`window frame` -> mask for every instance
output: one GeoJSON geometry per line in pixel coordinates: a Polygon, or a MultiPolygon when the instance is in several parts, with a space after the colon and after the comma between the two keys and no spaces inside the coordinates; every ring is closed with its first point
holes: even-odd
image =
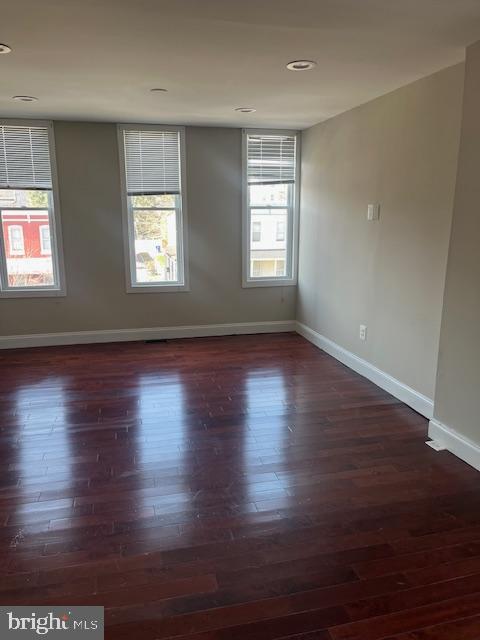
{"type": "Polygon", "coordinates": [[[126,289],[127,293],[154,293],[177,292],[189,292],[188,234],[186,166],[185,126],[151,124],[140,124],[124,123],[117,125],[117,132],[119,156],[122,208],[122,222],[126,289]],[[127,130],[141,130],[174,131],[179,133],[180,151],[180,207],[175,207],[177,228],[177,272],[179,279],[171,284],[167,282],[153,283],[139,283],[135,282],[136,267],[134,249],[134,234],[133,211],[127,191],[126,178],[125,146],[123,132],[127,130]]]}
{"type": "Polygon", "coordinates": [[[300,202],[300,178],[301,136],[299,131],[294,130],[249,128],[242,130],[242,288],[285,286],[296,286],[298,277],[299,206],[300,202]],[[294,136],[296,140],[296,153],[295,180],[291,202],[284,207],[278,207],[288,210],[285,234],[286,250],[286,264],[291,266],[291,275],[283,277],[254,277],[250,276],[251,214],[249,210],[263,207],[251,207],[249,201],[249,190],[247,170],[248,166],[248,152],[247,145],[248,135],[280,135],[294,136]]]}
{"type": "MultiPolygon", "coordinates": [[[[45,127],[47,130],[52,181],[52,190],[47,190],[48,196],[48,218],[50,229],[52,266],[56,285],[44,285],[33,287],[8,287],[8,274],[3,233],[3,225],[0,218],[0,298],[65,297],[67,293],[66,286],[60,204],[55,142],[54,125],[52,121],[29,119],[0,118],[0,126],[45,127]]],[[[11,210],[28,211],[30,208],[22,208],[10,207],[11,210]]],[[[16,187],[11,191],[27,190],[16,187]]]]}

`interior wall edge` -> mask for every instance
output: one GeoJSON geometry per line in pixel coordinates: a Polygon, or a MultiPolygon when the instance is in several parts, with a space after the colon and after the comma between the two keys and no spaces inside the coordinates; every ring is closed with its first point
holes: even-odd
{"type": "Polygon", "coordinates": [[[403,402],[428,419],[433,418],[433,399],[426,396],[351,352],[297,320],[296,325],[296,331],[313,344],[341,362],[348,367],[371,381],[403,402]]]}

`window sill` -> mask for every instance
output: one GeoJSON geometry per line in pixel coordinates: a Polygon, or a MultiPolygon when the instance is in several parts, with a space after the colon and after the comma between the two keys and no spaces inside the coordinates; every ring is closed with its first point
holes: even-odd
{"type": "Polygon", "coordinates": [[[66,291],[58,289],[28,290],[24,289],[22,290],[18,289],[16,290],[4,290],[0,291],[0,298],[27,298],[50,297],[66,297],[66,291]]]}
{"type": "Polygon", "coordinates": [[[241,283],[243,288],[268,287],[275,287],[296,286],[297,284],[296,279],[256,279],[254,280],[245,280],[241,283]]]}
{"type": "Polygon", "coordinates": [[[174,284],[170,285],[164,284],[159,285],[133,285],[127,286],[127,293],[165,293],[186,292],[190,291],[189,287],[185,284],[174,284]]]}

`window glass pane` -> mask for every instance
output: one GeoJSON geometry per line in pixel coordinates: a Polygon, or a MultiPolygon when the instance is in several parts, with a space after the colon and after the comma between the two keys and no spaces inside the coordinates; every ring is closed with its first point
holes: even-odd
{"type": "Polygon", "coordinates": [[[252,208],[250,217],[251,225],[252,245],[250,251],[250,277],[280,277],[286,275],[287,250],[286,233],[279,240],[277,232],[278,226],[287,228],[288,209],[260,209],[252,208]],[[260,237],[255,232],[259,224],[261,230],[260,237]]]}
{"type": "Polygon", "coordinates": [[[252,275],[256,277],[260,277],[261,276],[262,262],[259,260],[253,260],[252,263],[252,275]]]}
{"type": "Polygon", "coordinates": [[[33,208],[48,209],[49,203],[49,191],[39,190],[0,189],[0,208],[4,208],[8,207],[15,208],[33,208]]]}
{"type": "MultiPolygon", "coordinates": [[[[8,282],[9,287],[31,287],[52,286],[54,282],[54,272],[52,254],[46,255],[42,250],[41,234],[47,232],[50,239],[50,225],[48,208],[44,209],[38,208],[26,210],[9,208],[4,207],[0,198],[0,206],[3,237],[3,247],[6,263],[8,282]],[[46,231],[42,232],[43,227],[46,231]]],[[[28,202],[28,193],[35,193],[16,190],[16,201],[28,202]]],[[[43,201],[41,197],[41,192],[39,192],[38,204],[43,201]]],[[[27,204],[23,206],[31,206],[27,204]]]]}
{"type": "Polygon", "coordinates": [[[174,208],[176,205],[177,196],[173,194],[162,194],[158,195],[135,195],[131,196],[132,207],[145,207],[174,208]]]}
{"type": "Polygon", "coordinates": [[[177,267],[177,223],[176,210],[133,209],[135,269],[136,283],[143,283],[173,282],[178,280],[177,267]]]}
{"type": "Polygon", "coordinates": [[[16,191],[12,189],[0,189],[0,203],[3,205],[11,205],[15,203],[16,199],[16,191]]]}
{"type": "Polygon", "coordinates": [[[264,206],[275,205],[284,206],[288,205],[289,197],[289,189],[291,185],[287,184],[273,184],[269,185],[249,185],[249,197],[251,206],[264,206]]]}

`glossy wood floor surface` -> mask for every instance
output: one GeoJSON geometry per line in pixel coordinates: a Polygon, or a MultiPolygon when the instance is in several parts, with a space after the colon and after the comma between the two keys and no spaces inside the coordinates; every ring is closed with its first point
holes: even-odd
{"type": "Polygon", "coordinates": [[[427,420],[293,333],[146,343],[111,344],[4,351],[0,353],[1,442],[0,541],[1,587],[0,604],[96,604],[106,606],[107,639],[256,640],[290,639],[301,640],[478,640],[480,636],[480,474],[447,452],[436,453],[426,445],[427,420]]]}

